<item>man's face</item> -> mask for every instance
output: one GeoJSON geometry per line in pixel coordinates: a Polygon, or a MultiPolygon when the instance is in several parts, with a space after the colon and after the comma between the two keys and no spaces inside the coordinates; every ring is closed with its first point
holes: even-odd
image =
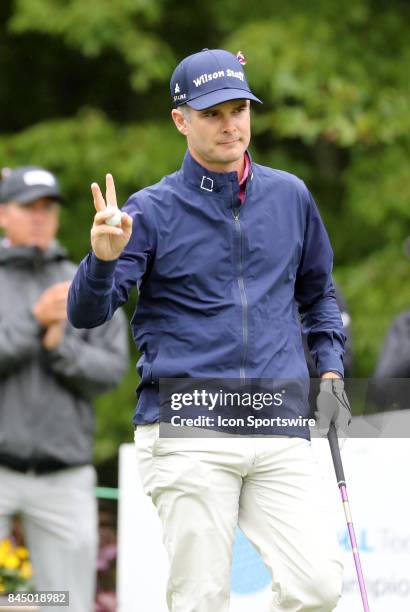
{"type": "Polygon", "coordinates": [[[35,246],[43,250],[47,249],[55,237],[58,230],[58,225],[59,203],[49,198],[41,198],[27,204],[22,204],[15,202],[11,202],[0,205],[0,226],[4,231],[6,236],[14,246],[35,246]]]}
{"type": "Polygon", "coordinates": [[[189,116],[185,116],[180,109],[174,109],[172,115],[179,131],[187,137],[188,148],[195,159],[202,165],[211,170],[222,171],[232,171],[235,167],[235,162],[242,162],[244,153],[250,143],[250,102],[246,100],[231,100],[200,111],[189,108],[189,116]]]}

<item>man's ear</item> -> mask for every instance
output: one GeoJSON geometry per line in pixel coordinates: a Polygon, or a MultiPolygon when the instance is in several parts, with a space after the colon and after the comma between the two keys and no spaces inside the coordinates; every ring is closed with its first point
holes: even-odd
{"type": "Polygon", "coordinates": [[[187,135],[187,122],[182,111],[178,109],[172,109],[171,114],[173,120],[175,125],[179,132],[185,136],[187,135]]]}

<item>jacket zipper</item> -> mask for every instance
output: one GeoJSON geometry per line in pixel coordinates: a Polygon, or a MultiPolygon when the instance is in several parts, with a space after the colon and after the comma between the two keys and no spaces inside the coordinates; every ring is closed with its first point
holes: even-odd
{"type": "Polygon", "coordinates": [[[239,242],[239,256],[238,275],[237,279],[242,307],[242,325],[243,347],[242,361],[240,367],[240,378],[245,380],[246,376],[245,371],[248,343],[248,303],[245,288],[243,273],[243,252],[242,243],[243,233],[240,221],[240,211],[238,207],[233,207],[232,211],[235,224],[235,230],[238,236],[239,242]]]}

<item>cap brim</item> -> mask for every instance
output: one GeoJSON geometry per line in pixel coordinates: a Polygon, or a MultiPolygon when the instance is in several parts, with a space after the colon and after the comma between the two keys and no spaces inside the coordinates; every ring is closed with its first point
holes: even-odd
{"type": "Polygon", "coordinates": [[[43,197],[47,198],[51,198],[61,202],[65,201],[60,192],[55,189],[55,187],[49,187],[42,185],[38,185],[30,188],[25,189],[24,192],[15,195],[12,199],[17,202],[21,204],[27,204],[36,200],[43,197]]]}
{"type": "Polygon", "coordinates": [[[252,93],[242,89],[225,88],[217,90],[187,101],[186,104],[196,110],[202,110],[230,100],[243,99],[248,99],[256,102],[262,104],[263,102],[255,96],[252,93]]]}

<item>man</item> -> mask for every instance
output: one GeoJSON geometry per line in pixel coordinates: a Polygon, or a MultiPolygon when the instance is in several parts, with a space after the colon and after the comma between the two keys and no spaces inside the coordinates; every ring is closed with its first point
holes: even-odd
{"type": "MultiPolygon", "coordinates": [[[[322,429],[348,420],[342,387],[344,335],[331,281],[332,251],[312,196],[301,181],[288,173],[269,169],[253,163],[247,150],[250,139],[250,101],[260,102],[250,91],[241,62],[227,50],[205,50],[183,59],[171,77],[172,117],[178,131],[186,137],[188,149],[181,170],[131,196],[122,214],[120,227],[105,224],[115,213],[116,198],[112,175],[107,175],[105,201],[97,184],[91,185],[96,213],[91,234],[92,251],[82,262],[70,288],[68,306],[70,320],[76,327],[91,327],[109,319],[134,285],[139,287],[139,302],[132,320],[133,336],[142,355],[138,365],[141,378],[139,400],[135,415],[137,455],[145,489],[158,509],[170,562],[167,602],[172,612],[226,612],[229,608],[229,581],[233,539],[237,523],[261,553],[272,574],[274,597],[272,610],[327,612],[335,607],[341,591],[341,573],[336,538],[325,511],[316,465],[312,458],[307,426],[271,428],[272,437],[159,438],[159,379],[284,379],[308,380],[296,304],[297,300],[317,369],[324,380],[318,410],[322,429]]],[[[296,407],[287,405],[287,414],[309,409],[301,394],[296,407]]]]}
{"type": "Polygon", "coordinates": [[[12,516],[20,512],[33,565],[34,583],[37,590],[68,590],[72,612],[90,612],[93,608],[97,543],[97,518],[95,494],[95,471],[92,465],[93,412],[91,402],[96,395],[109,390],[118,383],[127,368],[128,351],[125,319],[120,311],[111,321],[97,330],[78,332],[67,322],[66,307],[68,288],[76,268],[67,258],[66,251],[55,241],[62,198],[57,178],[42,167],[26,166],[9,171],[0,185],[0,227],[5,231],[0,246],[0,541],[9,535],[12,516]]]}
{"type": "Polygon", "coordinates": [[[410,309],[402,312],[395,317],[389,328],[384,340],[383,346],[381,350],[375,372],[375,378],[390,378],[401,379],[410,378],[410,309]]]}
{"type": "Polygon", "coordinates": [[[370,410],[410,409],[410,309],[401,312],[394,318],[385,336],[373,377],[369,386],[368,398],[370,410]]]}

